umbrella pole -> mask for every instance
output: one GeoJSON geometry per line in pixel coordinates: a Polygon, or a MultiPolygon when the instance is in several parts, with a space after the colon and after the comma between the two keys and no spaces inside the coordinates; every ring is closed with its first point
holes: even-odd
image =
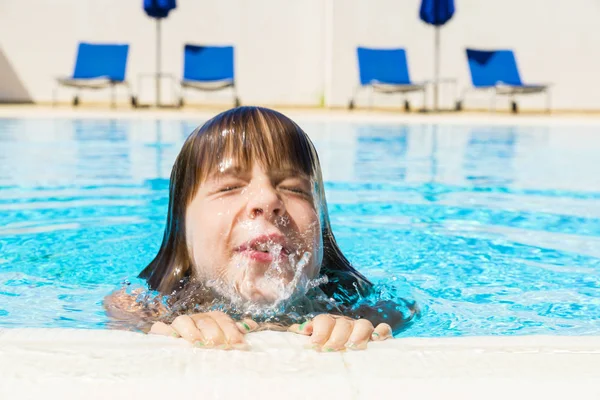
{"type": "Polygon", "coordinates": [[[156,94],[156,107],[160,107],[160,85],[161,63],[161,19],[157,17],[156,24],[156,75],[155,79],[156,91],[155,96],[156,94]]]}
{"type": "Polygon", "coordinates": [[[435,50],[434,59],[434,111],[438,111],[439,89],[439,79],[440,59],[439,55],[440,47],[440,30],[439,26],[435,26],[435,47],[434,52],[435,50]]]}

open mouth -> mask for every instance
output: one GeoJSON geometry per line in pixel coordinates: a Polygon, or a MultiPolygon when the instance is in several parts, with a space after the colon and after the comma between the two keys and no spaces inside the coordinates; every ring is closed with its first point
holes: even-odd
{"type": "Polygon", "coordinates": [[[236,249],[236,251],[245,255],[254,260],[264,262],[271,262],[278,259],[284,259],[288,257],[290,253],[290,250],[285,241],[285,237],[281,235],[262,235],[251,240],[243,244],[236,249]]]}
{"type": "Polygon", "coordinates": [[[268,253],[273,252],[273,251],[277,252],[278,249],[283,249],[281,246],[276,244],[274,245],[267,243],[256,243],[258,244],[253,244],[251,247],[252,250],[257,251],[268,253]]]}

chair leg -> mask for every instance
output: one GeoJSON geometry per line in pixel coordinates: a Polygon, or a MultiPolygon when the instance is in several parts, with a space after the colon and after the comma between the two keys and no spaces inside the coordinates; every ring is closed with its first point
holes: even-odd
{"type": "Polygon", "coordinates": [[[116,89],[115,84],[111,84],[110,90],[111,92],[111,108],[116,108],[116,89]]]}
{"type": "MultiPolygon", "coordinates": [[[[456,99],[458,98],[458,91],[459,91],[457,82],[455,80],[452,85],[453,89],[453,98],[456,99]]],[[[461,105],[461,109],[462,109],[462,103],[461,105]]],[[[461,111],[460,110],[456,110],[459,111],[461,111]]]]}
{"type": "Polygon", "coordinates": [[[405,98],[404,103],[404,111],[406,112],[410,112],[411,110],[411,108],[409,100],[406,100],[405,98]]]}
{"type": "Polygon", "coordinates": [[[80,102],[79,91],[75,91],[77,92],[73,98],[72,104],[74,108],[75,107],[79,106],[80,102]]]}
{"type": "Polygon", "coordinates": [[[130,83],[125,83],[128,90],[129,94],[130,103],[133,108],[137,108],[138,106],[137,98],[134,94],[131,85],[128,84],[130,83]]]}
{"type": "Polygon", "coordinates": [[[496,110],[496,103],[497,91],[495,88],[494,91],[492,94],[491,102],[490,106],[490,110],[491,112],[495,112],[496,110]]]}
{"type": "Polygon", "coordinates": [[[58,85],[53,88],[52,101],[52,107],[56,107],[57,103],[58,91],[58,85]]]}
{"type": "Polygon", "coordinates": [[[236,108],[241,106],[241,102],[238,96],[237,91],[235,87],[236,86],[232,86],[234,99],[234,107],[236,107],[236,108]]]}
{"type": "Polygon", "coordinates": [[[518,106],[516,101],[512,100],[511,101],[511,111],[513,114],[517,114],[518,112],[518,106]]]}
{"type": "Polygon", "coordinates": [[[356,105],[356,98],[361,88],[360,84],[359,86],[358,85],[354,90],[352,96],[349,101],[348,105],[348,109],[351,110],[355,109],[356,105]]]}
{"type": "Polygon", "coordinates": [[[470,91],[469,89],[465,87],[460,94],[460,97],[457,97],[455,105],[455,110],[458,111],[462,111],[464,106],[464,102],[466,98],[467,93],[470,91]]]}
{"type": "Polygon", "coordinates": [[[181,108],[184,107],[185,103],[185,88],[186,87],[182,86],[180,88],[180,93],[178,105],[180,109],[181,108]]]}

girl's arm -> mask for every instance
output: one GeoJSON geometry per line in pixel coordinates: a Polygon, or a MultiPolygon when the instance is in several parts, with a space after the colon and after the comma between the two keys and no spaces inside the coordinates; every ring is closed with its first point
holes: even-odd
{"type": "Polygon", "coordinates": [[[126,293],[125,288],[112,293],[104,298],[103,305],[110,320],[108,324],[109,328],[148,332],[153,322],[159,320],[161,316],[166,313],[166,308],[159,302],[155,300],[149,302],[145,301],[139,301],[139,297],[142,292],[141,288],[130,293],[126,293]]]}

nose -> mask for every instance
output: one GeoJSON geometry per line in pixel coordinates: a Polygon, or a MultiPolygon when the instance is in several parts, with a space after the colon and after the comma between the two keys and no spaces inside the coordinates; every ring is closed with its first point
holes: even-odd
{"type": "Polygon", "coordinates": [[[247,205],[248,215],[252,220],[260,216],[270,220],[277,217],[281,217],[285,212],[285,206],[280,196],[280,195],[270,182],[253,185],[255,186],[249,191],[247,205]]]}

